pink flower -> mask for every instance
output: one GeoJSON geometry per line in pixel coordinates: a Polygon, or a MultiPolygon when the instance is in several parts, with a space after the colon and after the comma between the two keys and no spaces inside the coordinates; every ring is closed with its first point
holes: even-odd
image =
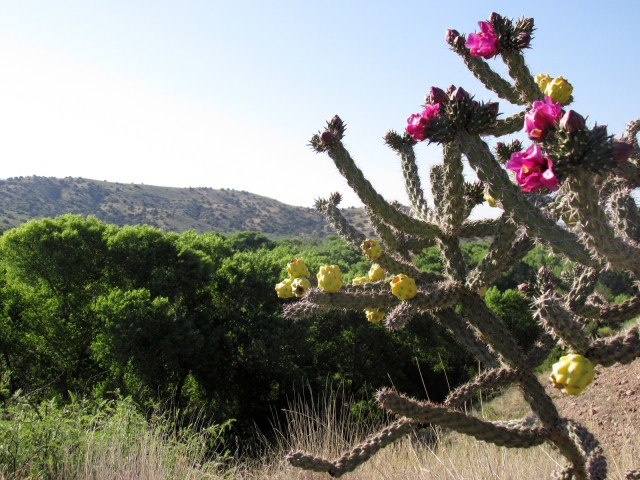
{"type": "Polygon", "coordinates": [[[407,133],[416,141],[421,141],[425,139],[425,129],[432,118],[439,117],[438,111],[440,106],[439,102],[432,105],[429,104],[425,105],[425,109],[420,113],[410,115],[407,120],[408,124],[406,128],[407,133]]]}
{"type": "Polygon", "coordinates": [[[535,101],[532,106],[532,109],[525,114],[525,131],[528,135],[530,139],[534,140],[541,139],[549,129],[553,127],[559,120],[562,113],[561,103],[554,103],[549,96],[545,96],[545,101],[535,101]]]}
{"type": "Polygon", "coordinates": [[[474,56],[480,56],[486,59],[488,59],[496,55],[499,47],[496,34],[491,23],[485,21],[483,22],[477,22],[482,32],[478,33],[470,33],[465,44],[466,47],[470,50],[470,54],[474,56]]]}
{"type": "Polygon", "coordinates": [[[516,172],[516,180],[524,192],[530,192],[538,190],[545,187],[554,192],[558,187],[558,180],[552,170],[553,164],[552,160],[547,156],[543,157],[541,148],[537,145],[533,145],[523,152],[516,152],[512,154],[510,160],[506,163],[506,168],[516,172]]]}

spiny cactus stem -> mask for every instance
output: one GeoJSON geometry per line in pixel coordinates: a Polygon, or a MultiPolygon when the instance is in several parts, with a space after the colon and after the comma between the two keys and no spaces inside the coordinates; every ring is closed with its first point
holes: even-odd
{"type": "Polygon", "coordinates": [[[510,428],[476,418],[455,410],[428,402],[420,402],[401,395],[389,389],[385,389],[379,392],[377,396],[378,401],[383,408],[399,415],[405,416],[419,422],[434,423],[474,437],[474,438],[509,448],[526,448],[542,444],[547,438],[546,429],[539,427],[530,427],[510,428]]]}
{"type": "Polygon", "coordinates": [[[571,289],[567,295],[567,306],[570,311],[580,314],[581,310],[588,298],[595,288],[597,281],[598,273],[595,269],[587,267],[575,266],[574,268],[578,270],[578,274],[574,279],[571,289]]]}
{"type": "Polygon", "coordinates": [[[329,473],[333,477],[338,478],[347,473],[352,471],[367,460],[378,451],[406,435],[415,429],[417,424],[408,419],[403,418],[386,427],[379,432],[369,437],[362,443],[356,446],[333,462],[306,453],[301,451],[293,452],[287,456],[287,460],[294,466],[313,471],[329,473]]]}
{"type": "Polygon", "coordinates": [[[457,237],[442,236],[437,239],[437,243],[440,250],[441,256],[444,266],[445,273],[450,277],[458,281],[464,281],[466,274],[466,265],[457,237]]]}
{"type": "Polygon", "coordinates": [[[433,314],[440,324],[446,328],[452,333],[455,340],[459,343],[487,368],[498,368],[499,362],[496,356],[486,343],[480,338],[477,333],[469,323],[452,309],[446,309],[433,312],[433,314]]]}
{"type": "Polygon", "coordinates": [[[640,243],[640,214],[637,206],[633,198],[629,189],[625,188],[614,191],[609,197],[609,208],[614,226],[618,234],[627,240],[636,244],[640,243]]]}
{"type": "Polygon", "coordinates": [[[522,53],[518,51],[502,52],[502,57],[508,69],[509,74],[514,81],[514,89],[519,92],[525,103],[530,103],[537,100],[542,100],[544,96],[525,63],[522,53]]]}
{"type": "Polygon", "coordinates": [[[335,141],[327,151],[330,157],[334,162],[337,168],[347,181],[348,185],[353,189],[363,203],[369,207],[372,211],[386,220],[391,225],[407,233],[422,236],[430,237],[439,234],[439,228],[435,225],[412,218],[400,212],[392,206],[375,190],[371,184],[364,176],[361,170],[358,168],[341,141],[335,141]]]}
{"type": "Polygon", "coordinates": [[[588,478],[585,468],[585,460],[584,456],[574,441],[570,438],[554,404],[538,380],[532,372],[523,369],[519,379],[524,397],[549,433],[549,439],[571,463],[577,478],[587,480],[588,478]]]}
{"type": "Polygon", "coordinates": [[[591,346],[585,352],[585,356],[595,364],[599,364],[608,367],[618,362],[624,364],[626,364],[640,357],[640,333],[639,335],[640,326],[636,325],[611,338],[606,338],[595,340],[591,346]]]}
{"type": "Polygon", "coordinates": [[[544,216],[535,206],[528,202],[516,186],[510,180],[506,172],[493,157],[487,144],[478,137],[461,132],[459,136],[462,151],[467,157],[471,166],[476,172],[480,180],[489,185],[492,192],[498,195],[504,209],[511,214],[516,222],[526,228],[530,237],[539,238],[549,244],[555,253],[565,255],[575,262],[585,265],[591,265],[593,261],[589,253],[579,241],[576,235],[562,228],[552,220],[544,216]]]}
{"type": "Polygon", "coordinates": [[[321,210],[325,217],[332,226],[339,236],[349,243],[353,248],[359,251],[359,245],[365,240],[366,236],[349,224],[336,205],[330,202],[328,202],[321,210]]]}
{"type": "Polygon", "coordinates": [[[567,197],[573,213],[578,219],[587,244],[602,260],[621,270],[631,270],[635,272],[640,272],[640,249],[629,244],[616,235],[604,212],[598,203],[599,196],[587,171],[582,169],[577,169],[566,179],[566,186],[569,190],[567,197]]]}
{"type": "Polygon", "coordinates": [[[490,129],[486,134],[496,137],[500,137],[506,135],[513,134],[522,130],[524,122],[525,111],[523,111],[513,115],[505,119],[496,121],[495,126],[490,129]]]}
{"type": "Polygon", "coordinates": [[[518,371],[507,367],[503,367],[486,371],[478,375],[471,381],[458,387],[454,391],[450,392],[445,401],[444,404],[451,407],[458,407],[468,400],[477,392],[481,390],[491,391],[504,388],[516,382],[519,375],[518,371]]]}
{"type": "Polygon", "coordinates": [[[599,312],[599,319],[605,322],[609,325],[614,326],[640,315],[640,296],[637,295],[619,304],[614,304],[601,308],[599,312]]]}
{"type": "Polygon", "coordinates": [[[480,57],[472,56],[467,49],[455,50],[461,57],[470,71],[472,72],[474,76],[484,84],[486,88],[496,93],[499,97],[504,99],[513,104],[521,105],[526,103],[520,96],[511,84],[491,69],[488,63],[480,57]]]}
{"type": "Polygon", "coordinates": [[[394,149],[400,158],[405,185],[405,189],[407,193],[412,211],[417,218],[428,221],[430,217],[430,211],[424,196],[419,175],[413,144],[408,141],[403,141],[402,137],[394,132],[387,133],[387,144],[394,145],[394,149]],[[390,142],[391,137],[393,137],[394,143],[390,142]]]}
{"type": "MultiPolygon", "coordinates": [[[[401,301],[391,293],[388,282],[383,281],[359,285],[348,286],[338,293],[326,293],[317,288],[311,288],[303,299],[319,307],[337,309],[361,310],[365,308],[394,308],[401,301]]],[[[459,298],[468,292],[460,282],[444,281],[420,286],[415,297],[410,300],[414,308],[418,311],[432,311],[447,308],[456,302],[459,298]]]]}
{"type": "Polygon", "coordinates": [[[502,319],[489,309],[483,299],[475,294],[463,296],[461,304],[464,312],[469,320],[480,332],[488,343],[493,346],[494,350],[502,355],[506,363],[512,367],[517,368],[524,364],[524,355],[517,343],[502,319]]]}
{"type": "Polygon", "coordinates": [[[537,309],[535,316],[540,319],[543,326],[553,334],[554,333],[558,336],[577,353],[583,354],[590,347],[590,341],[584,328],[582,323],[571,313],[564,308],[557,294],[551,291],[547,291],[540,297],[536,300],[534,305],[537,309]]]}
{"type": "Polygon", "coordinates": [[[465,188],[462,159],[460,149],[454,142],[443,144],[443,163],[444,167],[443,172],[443,217],[440,222],[441,229],[445,235],[452,236],[456,235],[464,219],[465,208],[463,195],[465,188]]]}
{"type": "Polygon", "coordinates": [[[463,223],[459,232],[459,238],[482,238],[495,235],[501,220],[499,219],[483,219],[481,220],[467,221],[463,223]]]}
{"type": "Polygon", "coordinates": [[[509,254],[515,241],[518,229],[515,224],[502,218],[490,247],[482,261],[474,270],[470,272],[467,278],[467,286],[470,290],[477,291],[482,288],[486,287],[496,279],[505,269],[511,266],[515,263],[509,254]]]}

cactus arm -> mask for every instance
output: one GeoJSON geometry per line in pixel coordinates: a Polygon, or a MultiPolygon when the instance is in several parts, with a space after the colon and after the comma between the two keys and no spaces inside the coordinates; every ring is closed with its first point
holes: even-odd
{"type": "Polygon", "coordinates": [[[513,222],[507,221],[503,218],[500,223],[496,233],[488,251],[480,264],[469,273],[466,283],[468,288],[473,291],[477,291],[488,286],[507,268],[511,266],[516,262],[510,263],[509,253],[514,245],[518,228],[513,222]]]}
{"type": "MultiPolygon", "coordinates": [[[[433,224],[412,218],[400,212],[387,202],[373,187],[356,165],[340,139],[333,138],[328,145],[316,146],[317,151],[326,151],[338,170],[363,203],[376,214],[385,219],[387,223],[407,233],[429,237],[439,234],[439,228],[433,224]]],[[[320,136],[315,136],[312,140],[312,144],[318,145],[320,136]]]]}
{"type": "MultiPolygon", "coordinates": [[[[360,310],[366,308],[392,308],[399,304],[400,300],[391,293],[388,283],[383,281],[357,285],[351,285],[336,293],[326,293],[317,288],[311,288],[304,297],[308,302],[325,309],[337,309],[360,310]]],[[[428,311],[444,309],[455,303],[465,292],[464,286],[460,282],[444,281],[420,286],[415,297],[410,300],[416,311],[428,311]]]]}
{"type": "Polygon", "coordinates": [[[464,281],[466,274],[467,267],[459,245],[458,238],[442,236],[437,242],[440,251],[445,273],[449,277],[459,281],[464,281]]]}
{"type": "Polygon", "coordinates": [[[583,310],[589,310],[585,305],[588,298],[594,290],[596,285],[598,274],[596,270],[588,267],[587,268],[577,265],[573,267],[577,269],[575,277],[573,280],[571,288],[566,297],[567,309],[578,314],[582,314],[583,310]]]}
{"type": "Polygon", "coordinates": [[[547,359],[548,355],[556,344],[555,339],[548,333],[544,332],[540,339],[535,344],[526,355],[526,359],[525,362],[528,368],[534,369],[547,359]]]}
{"type": "Polygon", "coordinates": [[[501,55],[508,69],[509,75],[514,81],[514,89],[519,92],[526,103],[530,103],[534,101],[543,99],[543,94],[535,81],[524,60],[524,57],[520,51],[503,51],[501,55]]]}
{"type": "Polygon", "coordinates": [[[609,325],[614,326],[640,315],[640,296],[637,295],[619,304],[613,304],[605,306],[600,309],[598,318],[609,325]]]}
{"type": "Polygon", "coordinates": [[[459,148],[453,143],[447,143],[443,145],[443,156],[444,162],[442,191],[443,197],[443,215],[440,221],[441,229],[445,235],[453,237],[458,231],[464,219],[465,207],[465,200],[461,193],[465,191],[462,158],[459,148]]]}
{"type": "Polygon", "coordinates": [[[528,202],[519,190],[510,180],[506,172],[491,154],[488,146],[484,141],[461,131],[459,138],[463,152],[483,183],[489,185],[493,196],[501,201],[503,208],[511,214],[516,222],[524,226],[531,237],[536,237],[548,243],[556,253],[565,255],[574,261],[586,265],[594,263],[589,253],[579,241],[577,236],[561,227],[541,213],[535,206],[528,202]]]}
{"type": "Polygon", "coordinates": [[[607,367],[612,365],[617,362],[624,364],[629,363],[640,356],[640,338],[639,333],[640,327],[637,325],[631,327],[627,330],[611,338],[599,339],[595,341],[585,352],[585,356],[595,364],[600,364],[607,367]]]}
{"type": "Polygon", "coordinates": [[[472,325],[478,329],[488,343],[492,346],[495,351],[500,353],[508,365],[516,368],[523,364],[524,360],[524,356],[522,351],[502,319],[489,309],[483,299],[477,295],[468,295],[462,298],[461,304],[466,317],[472,325]]]}
{"type": "Polygon", "coordinates": [[[320,211],[324,215],[326,219],[338,234],[342,238],[354,248],[359,251],[359,245],[366,239],[365,235],[350,224],[342,214],[337,206],[340,200],[340,195],[334,192],[328,200],[322,199],[316,200],[316,210],[320,211]]]}
{"type": "Polygon", "coordinates": [[[496,232],[501,220],[499,219],[484,219],[482,220],[477,220],[464,222],[461,227],[459,234],[459,238],[483,238],[495,235],[496,232]]]}
{"type": "Polygon", "coordinates": [[[448,39],[451,47],[462,59],[467,67],[476,78],[488,89],[492,91],[497,95],[513,104],[523,104],[525,103],[512,85],[498,74],[492,70],[488,63],[483,58],[472,56],[464,45],[465,41],[464,34],[457,37],[451,37],[448,39]]]}
{"type": "Polygon", "coordinates": [[[367,460],[378,451],[413,431],[416,428],[417,424],[408,419],[403,418],[386,427],[379,432],[370,436],[362,443],[356,446],[336,460],[332,462],[302,451],[291,452],[286,458],[292,466],[318,472],[325,472],[333,477],[338,478],[347,473],[352,471],[367,460]]]}
{"type": "Polygon", "coordinates": [[[412,212],[416,217],[426,221],[430,220],[430,210],[424,197],[415,157],[415,153],[414,149],[415,141],[409,137],[405,136],[404,137],[393,131],[389,131],[385,137],[385,141],[396,153],[400,157],[406,192],[409,200],[412,212]]]}
{"type": "Polygon", "coordinates": [[[496,390],[510,386],[516,382],[518,375],[518,371],[507,367],[503,367],[486,371],[478,375],[471,381],[457,388],[448,395],[444,402],[445,405],[451,407],[458,407],[471,398],[474,394],[480,390],[488,390],[486,391],[496,390]]]}
{"type": "Polygon", "coordinates": [[[513,134],[522,130],[524,123],[525,110],[506,118],[502,120],[497,120],[494,126],[488,130],[487,134],[495,137],[499,137],[505,135],[513,134]]]}
{"type": "Polygon", "coordinates": [[[609,210],[611,213],[610,217],[617,234],[629,241],[636,244],[640,243],[640,215],[635,201],[631,195],[630,189],[622,189],[613,192],[609,198],[609,210]]]}
{"type": "Polygon", "coordinates": [[[576,352],[584,355],[590,346],[590,341],[581,321],[574,315],[564,308],[557,294],[549,290],[539,297],[534,303],[536,310],[534,315],[548,332],[559,337],[576,352]]]}
{"type": "Polygon", "coordinates": [[[464,209],[463,218],[468,218],[470,214],[474,207],[483,203],[484,201],[484,188],[481,182],[475,182],[471,183],[465,183],[464,205],[464,209]]]}
{"type": "Polygon", "coordinates": [[[444,427],[472,436],[477,439],[509,448],[525,448],[542,444],[547,438],[547,430],[542,427],[515,427],[511,428],[492,422],[484,421],[453,409],[428,402],[420,402],[399,394],[389,389],[384,389],[377,393],[377,400],[383,408],[399,415],[404,416],[421,423],[436,423],[444,427]]]}
{"type": "Polygon", "coordinates": [[[573,213],[579,220],[583,241],[602,261],[607,262],[618,269],[625,270],[640,271],[640,249],[631,245],[616,235],[604,212],[598,203],[598,194],[587,172],[582,169],[576,169],[566,180],[566,186],[571,190],[567,195],[568,204],[573,213]]]}
{"type": "Polygon", "coordinates": [[[500,363],[495,354],[479,336],[470,324],[461,316],[451,308],[433,312],[433,314],[440,324],[449,330],[452,334],[455,340],[460,344],[480,362],[489,368],[496,368],[500,363]]]}
{"type": "Polygon", "coordinates": [[[301,299],[295,302],[287,303],[283,308],[283,316],[285,319],[294,320],[300,318],[316,315],[323,310],[321,308],[305,299],[301,299]]]}

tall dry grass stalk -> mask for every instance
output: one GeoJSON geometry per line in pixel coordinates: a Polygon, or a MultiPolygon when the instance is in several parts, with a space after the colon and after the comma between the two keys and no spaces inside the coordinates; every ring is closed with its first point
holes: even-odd
{"type": "MultiPolygon", "coordinates": [[[[430,428],[406,438],[382,450],[346,477],[352,480],[470,480],[474,479],[533,480],[550,477],[552,472],[561,470],[564,464],[560,454],[548,445],[527,449],[508,449],[477,441],[469,437],[435,428],[430,428]]],[[[347,404],[340,408],[341,402],[336,400],[335,393],[331,391],[315,404],[306,404],[301,400],[295,401],[286,413],[286,420],[278,431],[276,442],[263,444],[266,451],[261,460],[238,464],[233,478],[249,480],[327,479],[329,475],[301,470],[290,466],[284,459],[288,451],[303,449],[326,458],[335,458],[360,441],[371,431],[385,425],[377,424],[359,425],[354,423],[347,404]]],[[[515,389],[492,401],[482,405],[482,409],[475,412],[477,416],[506,420],[520,416],[529,408],[515,389]]],[[[637,461],[638,450],[636,439],[629,438],[620,450],[607,452],[610,460],[609,478],[623,480],[624,472],[632,468],[637,461]]]]}

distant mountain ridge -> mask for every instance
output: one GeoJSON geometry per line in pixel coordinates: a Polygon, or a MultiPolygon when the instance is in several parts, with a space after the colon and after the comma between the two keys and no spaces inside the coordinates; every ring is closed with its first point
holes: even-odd
{"type": "MultiPolygon", "coordinates": [[[[94,216],[107,223],[121,225],[147,224],[168,231],[182,232],[192,230],[201,233],[212,231],[227,233],[242,231],[256,231],[272,237],[323,237],[334,232],[326,223],[323,216],[312,208],[291,206],[270,198],[246,192],[229,189],[163,187],[140,184],[128,184],[69,177],[59,178],[32,176],[0,180],[0,230],[8,230],[32,219],[57,216],[67,213],[94,216]]],[[[343,210],[346,217],[366,234],[372,234],[371,227],[363,209],[351,207],[343,210]]]]}

